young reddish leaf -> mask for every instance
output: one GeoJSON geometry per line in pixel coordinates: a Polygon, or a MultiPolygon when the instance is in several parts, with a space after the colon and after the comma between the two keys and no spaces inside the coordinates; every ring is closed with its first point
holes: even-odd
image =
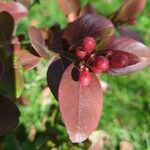
{"type": "Polygon", "coordinates": [[[123,26],[119,28],[120,35],[123,36],[129,37],[142,43],[144,43],[143,39],[142,38],[139,33],[132,30],[127,27],[123,26]]]}
{"type": "Polygon", "coordinates": [[[80,5],[79,0],[57,0],[57,3],[60,9],[63,13],[65,15],[69,15],[71,13],[77,13],[79,11],[80,7],[80,5]]]}
{"type": "Polygon", "coordinates": [[[129,19],[132,18],[136,17],[136,15],[140,13],[144,8],[147,0],[124,0],[124,2],[120,8],[119,10],[118,10],[109,17],[115,25],[119,25],[123,23],[128,22],[129,19]]]}
{"type": "Polygon", "coordinates": [[[64,120],[70,138],[73,143],[78,143],[83,141],[87,139],[87,138],[96,127],[97,127],[101,113],[102,109],[102,90],[98,79],[94,74],[90,74],[92,75],[92,79],[91,84],[87,86],[81,85],[78,80],[77,82],[75,79],[76,72],[73,71],[74,65],[75,64],[71,64],[65,71],[62,77],[59,87],[59,91],[58,95],[59,99],[59,105],[63,120],[64,120]]]}
{"type": "Polygon", "coordinates": [[[19,119],[18,119],[20,115],[20,113],[16,106],[10,99],[5,97],[1,95],[0,96],[0,136],[2,136],[13,130],[18,124],[19,123],[19,119]]]}
{"type": "Polygon", "coordinates": [[[0,12],[0,44],[4,44],[5,43],[9,44],[9,43],[11,40],[14,27],[14,21],[12,17],[9,13],[5,12],[0,12]]]}
{"type": "Polygon", "coordinates": [[[33,46],[36,51],[42,58],[49,59],[49,54],[46,47],[45,42],[45,41],[40,30],[41,29],[35,28],[37,27],[30,26],[29,29],[29,37],[31,41],[32,46],[33,46]]]}
{"type": "MultiPolygon", "coordinates": [[[[97,40],[103,40],[104,36],[105,37],[109,38],[114,32],[114,28],[112,23],[106,18],[102,16],[94,15],[91,14],[84,16],[76,20],[68,25],[64,31],[63,36],[63,37],[69,44],[72,47],[76,44],[82,41],[84,37],[90,36],[96,39],[97,40]]],[[[106,40],[105,38],[104,40],[106,40]]]]}
{"type": "Polygon", "coordinates": [[[0,94],[6,95],[12,97],[16,98],[20,97],[21,93],[22,94],[24,86],[24,80],[23,78],[21,64],[20,67],[18,66],[17,70],[14,65],[14,60],[15,62],[14,58],[15,60],[14,56],[10,56],[8,60],[7,61],[7,62],[4,67],[5,67],[4,69],[4,73],[1,80],[0,81],[0,94]]]}
{"type": "Polygon", "coordinates": [[[22,18],[23,17],[27,16],[27,12],[28,12],[26,8],[26,7],[21,4],[17,2],[0,2],[0,12],[5,11],[11,14],[13,17],[15,21],[22,18]]]}
{"type": "MultiPolygon", "coordinates": [[[[114,51],[118,50],[124,52],[130,53],[130,54],[134,55],[139,58],[139,61],[136,63],[135,64],[131,63],[132,64],[123,68],[115,69],[110,69],[109,73],[116,75],[125,74],[131,73],[142,69],[147,66],[150,65],[150,48],[147,47],[143,44],[130,38],[126,37],[114,37],[108,42],[105,48],[106,49],[110,49],[114,51]]],[[[134,57],[131,60],[132,62],[135,57],[134,57]]]]}
{"type": "Polygon", "coordinates": [[[26,50],[21,49],[19,53],[19,57],[18,55],[21,65],[23,66],[24,70],[30,70],[34,68],[40,63],[41,59],[41,58],[36,56],[32,54],[26,50]]]}
{"type": "Polygon", "coordinates": [[[56,59],[58,60],[54,60],[50,65],[47,72],[47,82],[49,87],[51,91],[57,100],[58,98],[58,89],[62,75],[65,69],[63,64],[61,60],[62,59],[56,59]]]}

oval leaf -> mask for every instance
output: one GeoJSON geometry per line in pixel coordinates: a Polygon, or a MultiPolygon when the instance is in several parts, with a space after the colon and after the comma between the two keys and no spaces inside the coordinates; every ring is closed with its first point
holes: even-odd
{"type": "Polygon", "coordinates": [[[9,13],[5,12],[0,12],[0,44],[8,43],[7,44],[11,41],[11,40],[14,27],[14,21],[12,17],[9,13]]]}
{"type": "Polygon", "coordinates": [[[127,66],[127,67],[116,69],[110,69],[109,73],[116,75],[125,74],[131,73],[142,69],[147,66],[150,65],[150,48],[146,47],[144,44],[127,37],[114,37],[108,42],[105,48],[106,49],[110,49],[114,51],[118,50],[120,51],[129,53],[134,55],[138,57],[140,61],[139,61],[135,64],[127,66]]]}
{"type": "Polygon", "coordinates": [[[81,42],[81,39],[82,41],[84,37],[91,36],[95,38],[97,40],[106,40],[106,36],[108,39],[114,32],[114,28],[112,23],[106,18],[102,16],[89,14],[89,15],[84,16],[76,20],[68,25],[64,31],[63,36],[64,39],[68,42],[71,47],[77,43],[81,42]]]}
{"type": "Polygon", "coordinates": [[[102,90],[98,79],[93,73],[92,76],[92,80],[90,85],[89,86],[85,86],[81,85],[78,81],[74,81],[72,78],[72,71],[75,65],[71,64],[66,70],[63,75],[60,83],[58,96],[59,94],[59,105],[63,120],[64,120],[70,138],[72,142],[77,143],[81,142],[85,140],[86,140],[93,130],[97,127],[101,113],[102,109],[102,90]]]}
{"type": "Polygon", "coordinates": [[[39,29],[35,27],[31,26],[30,28],[29,26],[29,37],[31,41],[32,46],[33,46],[36,51],[42,58],[49,59],[49,53],[47,51],[46,44],[45,46],[45,41],[41,32],[40,29],[39,29]]]}
{"type": "Polygon", "coordinates": [[[18,119],[20,115],[19,111],[16,106],[10,99],[5,97],[1,95],[0,96],[0,136],[2,136],[6,134],[12,130],[18,125],[19,121],[19,119],[18,119]]]}
{"type": "Polygon", "coordinates": [[[27,12],[28,12],[26,7],[21,4],[17,2],[0,2],[0,12],[5,11],[11,14],[13,17],[15,21],[22,18],[23,17],[27,16],[27,12]]]}
{"type": "Polygon", "coordinates": [[[19,58],[20,62],[24,69],[25,70],[30,70],[34,68],[40,63],[41,60],[42,59],[32,54],[26,50],[21,49],[19,52],[19,58]]]}

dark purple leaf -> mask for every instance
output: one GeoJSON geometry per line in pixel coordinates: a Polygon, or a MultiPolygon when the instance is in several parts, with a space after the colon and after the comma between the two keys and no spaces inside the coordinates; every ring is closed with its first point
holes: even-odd
{"type": "Polygon", "coordinates": [[[71,64],[66,70],[63,75],[60,83],[58,96],[59,94],[59,105],[63,120],[64,120],[70,138],[73,143],[78,143],[83,141],[87,139],[87,137],[92,133],[90,132],[94,131],[98,124],[99,120],[102,110],[102,90],[98,79],[94,74],[90,74],[92,75],[92,80],[90,84],[91,85],[85,86],[81,85],[79,82],[74,79],[75,72],[73,72],[74,64],[71,64]]]}
{"type": "Polygon", "coordinates": [[[62,38],[63,30],[61,30],[59,26],[53,26],[49,31],[49,36],[47,40],[46,39],[46,43],[49,49],[55,52],[57,52],[61,54],[63,47],[63,43],[61,42],[63,42],[62,38]]]}
{"type": "Polygon", "coordinates": [[[41,58],[36,56],[32,54],[26,50],[21,49],[19,53],[19,59],[21,64],[25,70],[30,70],[34,68],[40,63],[41,59],[41,58]]]}
{"type": "Polygon", "coordinates": [[[13,130],[18,124],[19,123],[19,119],[18,119],[20,115],[19,111],[14,103],[8,98],[4,97],[5,96],[0,95],[0,136],[2,136],[13,130]]]}
{"type": "Polygon", "coordinates": [[[0,2],[0,12],[5,11],[11,14],[13,17],[15,21],[22,18],[23,17],[27,16],[27,12],[28,12],[26,8],[27,7],[25,7],[21,4],[17,2],[0,2]]]}
{"type": "Polygon", "coordinates": [[[29,26],[29,37],[31,41],[32,46],[33,46],[36,51],[42,58],[49,59],[49,54],[47,50],[47,48],[45,44],[45,41],[40,30],[41,29],[39,29],[35,27],[31,26],[30,28],[29,26]]]}
{"type": "Polygon", "coordinates": [[[114,28],[112,23],[106,18],[102,16],[94,15],[89,15],[91,14],[84,16],[76,20],[68,25],[64,31],[63,37],[69,44],[72,47],[76,44],[81,42],[82,41],[84,37],[90,36],[95,38],[97,40],[102,40],[100,41],[106,40],[106,36],[108,40],[108,38],[114,33],[114,28]]]}
{"type": "Polygon", "coordinates": [[[124,52],[130,53],[130,55],[134,55],[137,57],[132,57],[131,56],[131,60],[129,61],[133,62],[129,64],[132,64],[128,66],[123,68],[117,69],[112,69],[108,72],[115,75],[126,74],[134,72],[140,70],[149,65],[150,65],[150,48],[146,47],[144,44],[127,37],[114,37],[105,45],[105,49],[111,50],[114,51],[118,50],[124,52]],[[136,63],[133,63],[134,61],[139,60],[137,59],[134,58],[139,58],[139,59],[140,60],[136,63]]]}
{"type": "Polygon", "coordinates": [[[139,33],[132,30],[127,27],[123,26],[119,28],[119,31],[122,37],[123,36],[129,37],[142,43],[144,43],[144,42],[142,38],[139,33]]]}
{"type": "Polygon", "coordinates": [[[65,15],[69,15],[71,13],[77,13],[79,11],[80,7],[80,5],[79,0],[57,0],[57,3],[60,9],[63,13],[65,15]]]}
{"type": "Polygon", "coordinates": [[[14,27],[14,21],[12,17],[9,13],[5,12],[0,12],[0,44],[4,44],[5,42],[5,45],[10,43],[11,40],[14,27]]]}
{"type": "Polygon", "coordinates": [[[49,87],[51,91],[57,100],[58,98],[58,89],[62,75],[65,69],[63,64],[61,60],[62,59],[56,59],[58,60],[54,60],[50,65],[47,72],[47,82],[49,87]]]}

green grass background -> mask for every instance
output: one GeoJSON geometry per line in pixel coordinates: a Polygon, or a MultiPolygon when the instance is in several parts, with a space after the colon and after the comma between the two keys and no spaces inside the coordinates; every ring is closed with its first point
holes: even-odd
{"type": "MultiPolygon", "coordinates": [[[[105,150],[118,150],[119,141],[126,140],[132,143],[135,150],[150,150],[150,68],[146,68],[142,71],[126,76],[122,76],[116,77],[104,74],[100,77],[110,85],[107,91],[104,95],[104,103],[102,116],[97,130],[105,130],[110,137],[110,144],[106,145],[105,150]]],[[[5,135],[4,146],[6,150],[29,150],[48,150],[54,148],[61,150],[87,150],[91,143],[88,141],[78,144],[72,144],[69,140],[63,123],[60,116],[57,103],[53,96],[51,95],[47,98],[42,98],[42,91],[47,84],[46,81],[46,72],[48,65],[44,60],[36,69],[25,73],[25,86],[24,95],[26,95],[29,101],[28,107],[19,106],[21,113],[21,118],[20,120],[21,124],[15,132],[6,136],[5,135]],[[34,134],[36,133],[35,139],[31,140],[34,134]],[[44,122],[47,122],[45,127],[44,122]]],[[[35,22],[38,27],[49,27],[57,23],[63,28],[65,27],[67,22],[65,17],[61,13],[58,8],[55,0],[41,0],[39,3],[35,0],[30,8],[28,17],[24,18],[18,25],[17,34],[22,34],[26,35],[28,25],[35,22]]],[[[145,10],[138,16],[138,22],[134,29],[139,32],[140,32],[146,44],[150,47],[150,1],[148,0],[145,10]]],[[[120,5],[122,1],[120,0],[80,0],[83,7],[87,2],[91,2],[96,8],[99,14],[107,15],[116,10],[120,5]]]]}

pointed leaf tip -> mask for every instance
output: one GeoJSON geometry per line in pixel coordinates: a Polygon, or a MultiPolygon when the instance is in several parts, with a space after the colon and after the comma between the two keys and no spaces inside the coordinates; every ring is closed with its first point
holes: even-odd
{"type": "Polygon", "coordinates": [[[99,120],[102,110],[102,90],[100,86],[99,80],[97,78],[93,73],[92,76],[92,80],[90,85],[88,86],[84,86],[79,83],[79,81],[74,81],[72,77],[72,71],[74,67],[74,64],[71,64],[65,71],[61,79],[61,81],[59,87],[59,94],[58,92],[59,104],[60,110],[66,127],[69,134],[69,137],[73,143],[77,143],[82,142],[88,138],[92,131],[94,131],[98,124],[99,120]]]}

